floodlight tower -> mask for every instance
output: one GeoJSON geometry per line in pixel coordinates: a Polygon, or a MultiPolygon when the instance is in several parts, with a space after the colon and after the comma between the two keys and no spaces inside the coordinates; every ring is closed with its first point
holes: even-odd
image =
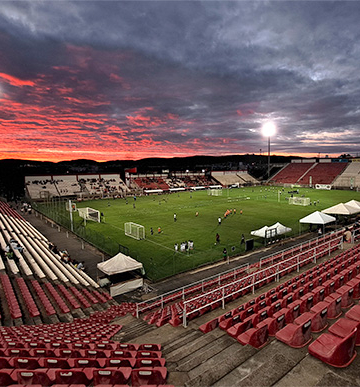
{"type": "Polygon", "coordinates": [[[266,122],[262,127],[262,134],[263,136],[268,138],[268,180],[270,177],[270,139],[276,132],[276,127],[274,123],[272,122],[266,122]]]}

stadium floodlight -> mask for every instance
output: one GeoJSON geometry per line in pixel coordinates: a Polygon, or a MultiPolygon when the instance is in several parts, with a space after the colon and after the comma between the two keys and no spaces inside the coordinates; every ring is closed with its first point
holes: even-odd
{"type": "Polygon", "coordinates": [[[262,127],[262,134],[263,136],[268,138],[268,180],[270,177],[270,139],[276,132],[276,127],[274,123],[270,121],[267,121],[262,127]]]}

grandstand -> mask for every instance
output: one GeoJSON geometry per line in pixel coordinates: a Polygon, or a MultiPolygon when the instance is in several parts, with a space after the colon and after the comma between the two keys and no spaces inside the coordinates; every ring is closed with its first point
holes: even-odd
{"type": "Polygon", "coordinates": [[[26,246],[16,261],[2,256],[0,271],[1,326],[0,331],[0,385],[63,385],[80,384],[93,386],[123,384],[137,386],[149,384],[182,386],[277,385],[299,385],[299,376],[303,385],[357,385],[360,358],[355,356],[355,345],[358,341],[356,328],[360,325],[360,248],[356,243],[360,235],[358,227],[351,227],[354,244],[343,245],[343,229],[272,254],[251,265],[247,264],[148,301],[135,304],[126,302],[118,304],[84,273],[63,262],[48,247],[48,240],[26,220],[6,204],[0,203],[0,242],[2,249],[13,237],[26,246]],[[174,328],[170,325],[184,325],[188,328],[174,328]],[[40,271],[30,262],[32,258],[38,265],[40,271]],[[333,367],[346,367],[335,373],[333,367]],[[323,353],[336,353],[332,357],[323,353]]]}
{"type": "Polygon", "coordinates": [[[179,189],[196,189],[205,188],[215,184],[215,182],[211,177],[207,176],[203,173],[189,173],[175,172],[170,175],[168,174],[143,174],[133,175],[131,179],[131,184],[136,184],[137,188],[142,190],[147,193],[155,192],[158,193],[179,189]]]}
{"type": "Polygon", "coordinates": [[[288,164],[275,175],[271,179],[273,183],[278,184],[296,184],[298,180],[308,172],[314,165],[313,160],[308,162],[301,162],[303,163],[293,162],[288,164]]]}
{"type": "Polygon", "coordinates": [[[81,199],[119,197],[123,197],[131,191],[127,187],[118,174],[79,174],[77,175],[60,175],[38,176],[29,176],[25,177],[25,184],[28,195],[32,200],[42,200],[57,197],[75,197],[81,199]]]}
{"type": "Polygon", "coordinates": [[[341,188],[350,189],[359,188],[360,186],[360,163],[358,162],[353,162],[349,163],[346,169],[338,176],[334,182],[334,187],[341,188]]]}
{"type": "Polygon", "coordinates": [[[240,186],[249,185],[256,185],[260,182],[254,178],[249,174],[245,171],[239,171],[212,171],[211,176],[222,185],[225,187],[228,187],[234,185],[240,186]]]}
{"type": "Polygon", "coordinates": [[[334,181],[344,170],[347,166],[346,162],[334,162],[330,159],[324,159],[317,162],[314,160],[301,160],[301,162],[295,161],[287,165],[274,176],[272,177],[271,182],[277,184],[296,184],[302,186],[315,186],[316,184],[325,185],[331,185],[334,181]]]}

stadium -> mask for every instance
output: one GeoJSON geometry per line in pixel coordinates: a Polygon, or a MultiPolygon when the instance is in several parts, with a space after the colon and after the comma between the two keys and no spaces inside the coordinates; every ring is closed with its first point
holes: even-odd
{"type": "Polygon", "coordinates": [[[143,387],[227,387],[232,386],[321,387],[360,386],[360,144],[359,1],[181,1],[52,1],[1,1],[0,12],[0,275],[0,387],[143,387]]]}
{"type": "Polygon", "coordinates": [[[143,385],[205,386],[214,385],[296,385],[300,375],[306,385],[343,383],[356,384],[358,361],[355,348],[358,340],[360,285],[359,245],[360,229],[356,219],[360,211],[359,180],[360,163],[355,160],[303,159],[277,166],[268,180],[255,179],[247,171],[177,172],[140,174],[126,170],[123,174],[28,175],[24,177],[25,198],[20,201],[1,200],[0,214],[2,259],[1,268],[1,385],[143,385]],[[125,263],[135,265],[124,269],[125,263]]]}

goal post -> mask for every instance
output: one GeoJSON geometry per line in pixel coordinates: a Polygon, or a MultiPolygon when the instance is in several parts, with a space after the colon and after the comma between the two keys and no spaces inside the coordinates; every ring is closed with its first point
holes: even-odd
{"type": "Polygon", "coordinates": [[[85,207],[87,208],[78,208],[78,210],[79,216],[86,220],[89,220],[101,223],[101,216],[100,211],[93,209],[89,207],[85,207]]]}
{"type": "Polygon", "coordinates": [[[145,227],[139,224],[137,224],[133,222],[127,222],[124,224],[125,234],[125,235],[133,238],[138,240],[145,239],[145,227]]]}
{"type": "Polygon", "coordinates": [[[208,189],[208,196],[222,196],[223,191],[221,190],[223,189],[208,189]]]}
{"type": "Polygon", "coordinates": [[[310,198],[308,197],[290,197],[289,200],[289,204],[295,205],[299,205],[306,206],[310,205],[310,198]]]}

